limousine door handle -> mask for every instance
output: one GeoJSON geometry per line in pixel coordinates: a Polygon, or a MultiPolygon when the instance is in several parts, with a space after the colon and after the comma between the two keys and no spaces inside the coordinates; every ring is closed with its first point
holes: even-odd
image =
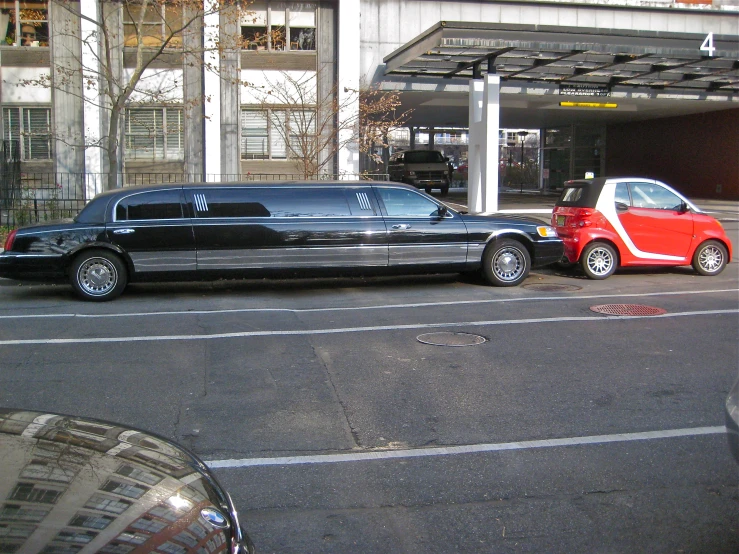
{"type": "Polygon", "coordinates": [[[392,225],[392,229],[395,230],[406,230],[411,228],[411,225],[409,224],[394,224],[396,225],[392,225]]]}
{"type": "Polygon", "coordinates": [[[117,229],[112,232],[115,234],[131,234],[135,232],[135,229],[129,228],[124,228],[120,229],[117,229]]]}

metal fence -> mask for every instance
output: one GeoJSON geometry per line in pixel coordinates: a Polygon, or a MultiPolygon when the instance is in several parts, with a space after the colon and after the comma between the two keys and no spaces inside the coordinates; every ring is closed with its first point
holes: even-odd
{"type": "MultiPolygon", "coordinates": [[[[104,190],[108,174],[32,173],[22,173],[0,163],[0,228],[13,228],[25,225],[74,217],[97,191],[104,190]]],[[[205,182],[299,181],[360,180],[388,181],[388,174],[322,175],[307,178],[302,175],[288,174],[247,173],[243,175],[208,175],[205,182]]],[[[202,177],[183,173],[137,173],[124,175],[121,181],[127,186],[167,183],[203,182],[202,177]]]]}

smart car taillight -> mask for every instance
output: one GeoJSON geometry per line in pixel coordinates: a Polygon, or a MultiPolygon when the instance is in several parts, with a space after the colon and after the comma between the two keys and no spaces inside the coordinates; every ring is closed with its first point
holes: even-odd
{"type": "Polygon", "coordinates": [[[12,248],[16,235],[17,231],[13,229],[9,234],[6,239],[4,246],[4,250],[9,252],[12,248]]]}
{"type": "Polygon", "coordinates": [[[590,218],[590,217],[594,215],[595,211],[590,209],[577,209],[571,221],[571,225],[577,227],[591,226],[593,223],[590,218]]]}

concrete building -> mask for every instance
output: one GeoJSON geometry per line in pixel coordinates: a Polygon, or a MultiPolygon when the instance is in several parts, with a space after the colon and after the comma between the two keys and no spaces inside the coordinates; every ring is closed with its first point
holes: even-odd
{"type": "Polygon", "coordinates": [[[323,0],[308,2],[255,1],[239,12],[234,6],[210,13],[217,1],[206,2],[206,15],[172,36],[171,31],[196,16],[177,3],[157,2],[142,12],[135,2],[8,0],[0,2],[0,28],[6,27],[5,41],[0,44],[0,97],[3,133],[8,157],[17,156],[28,186],[61,187],[66,193],[90,196],[111,185],[103,176],[116,173],[115,186],[161,178],[200,180],[242,179],[256,175],[301,175],[300,154],[314,161],[313,172],[354,176],[360,171],[360,156],[355,139],[359,109],[358,91],[365,86],[402,92],[403,107],[414,109],[408,125],[434,134],[434,129],[469,129],[470,206],[479,210],[496,208],[499,131],[506,128],[540,130],[539,189],[556,190],[567,179],[593,174],[639,174],[666,180],[688,195],[739,199],[739,0],[506,0],[323,0]],[[137,44],[151,61],[122,107],[115,159],[106,154],[112,103],[139,66],[137,44]],[[104,19],[107,37],[93,24],[104,19]],[[113,96],[106,96],[109,81],[115,83],[113,96]],[[320,137],[309,144],[300,137],[320,137]]]}

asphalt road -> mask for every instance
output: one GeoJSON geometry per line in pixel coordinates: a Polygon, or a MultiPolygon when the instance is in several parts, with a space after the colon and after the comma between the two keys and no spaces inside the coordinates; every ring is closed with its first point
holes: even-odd
{"type": "MultiPolygon", "coordinates": [[[[155,431],[183,443],[210,462],[233,496],[259,552],[301,553],[440,552],[739,552],[739,471],[729,453],[723,427],[723,402],[739,370],[739,260],[735,259],[718,278],[699,277],[688,268],[621,272],[606,281],[588,281],[576,273],[536,270],[521,288],[495,288],[454,275],[371,278],[134,285],[115,302],[95,304],[76,301],[67,286],[0,284],[0,405],[105,418],[155,431]],[[593,312],[590,307],[605,304],[638,304],[664,309],[664,316],[618,318],[593,312]],[[451,333],[441,338],[459,341],[474,335],[487,339],[480,345],[457,347],[428,345],[417,339],[427,333],[451,333]]],[[[737,221],[723,223],[737,239],[737,221]]]]}

